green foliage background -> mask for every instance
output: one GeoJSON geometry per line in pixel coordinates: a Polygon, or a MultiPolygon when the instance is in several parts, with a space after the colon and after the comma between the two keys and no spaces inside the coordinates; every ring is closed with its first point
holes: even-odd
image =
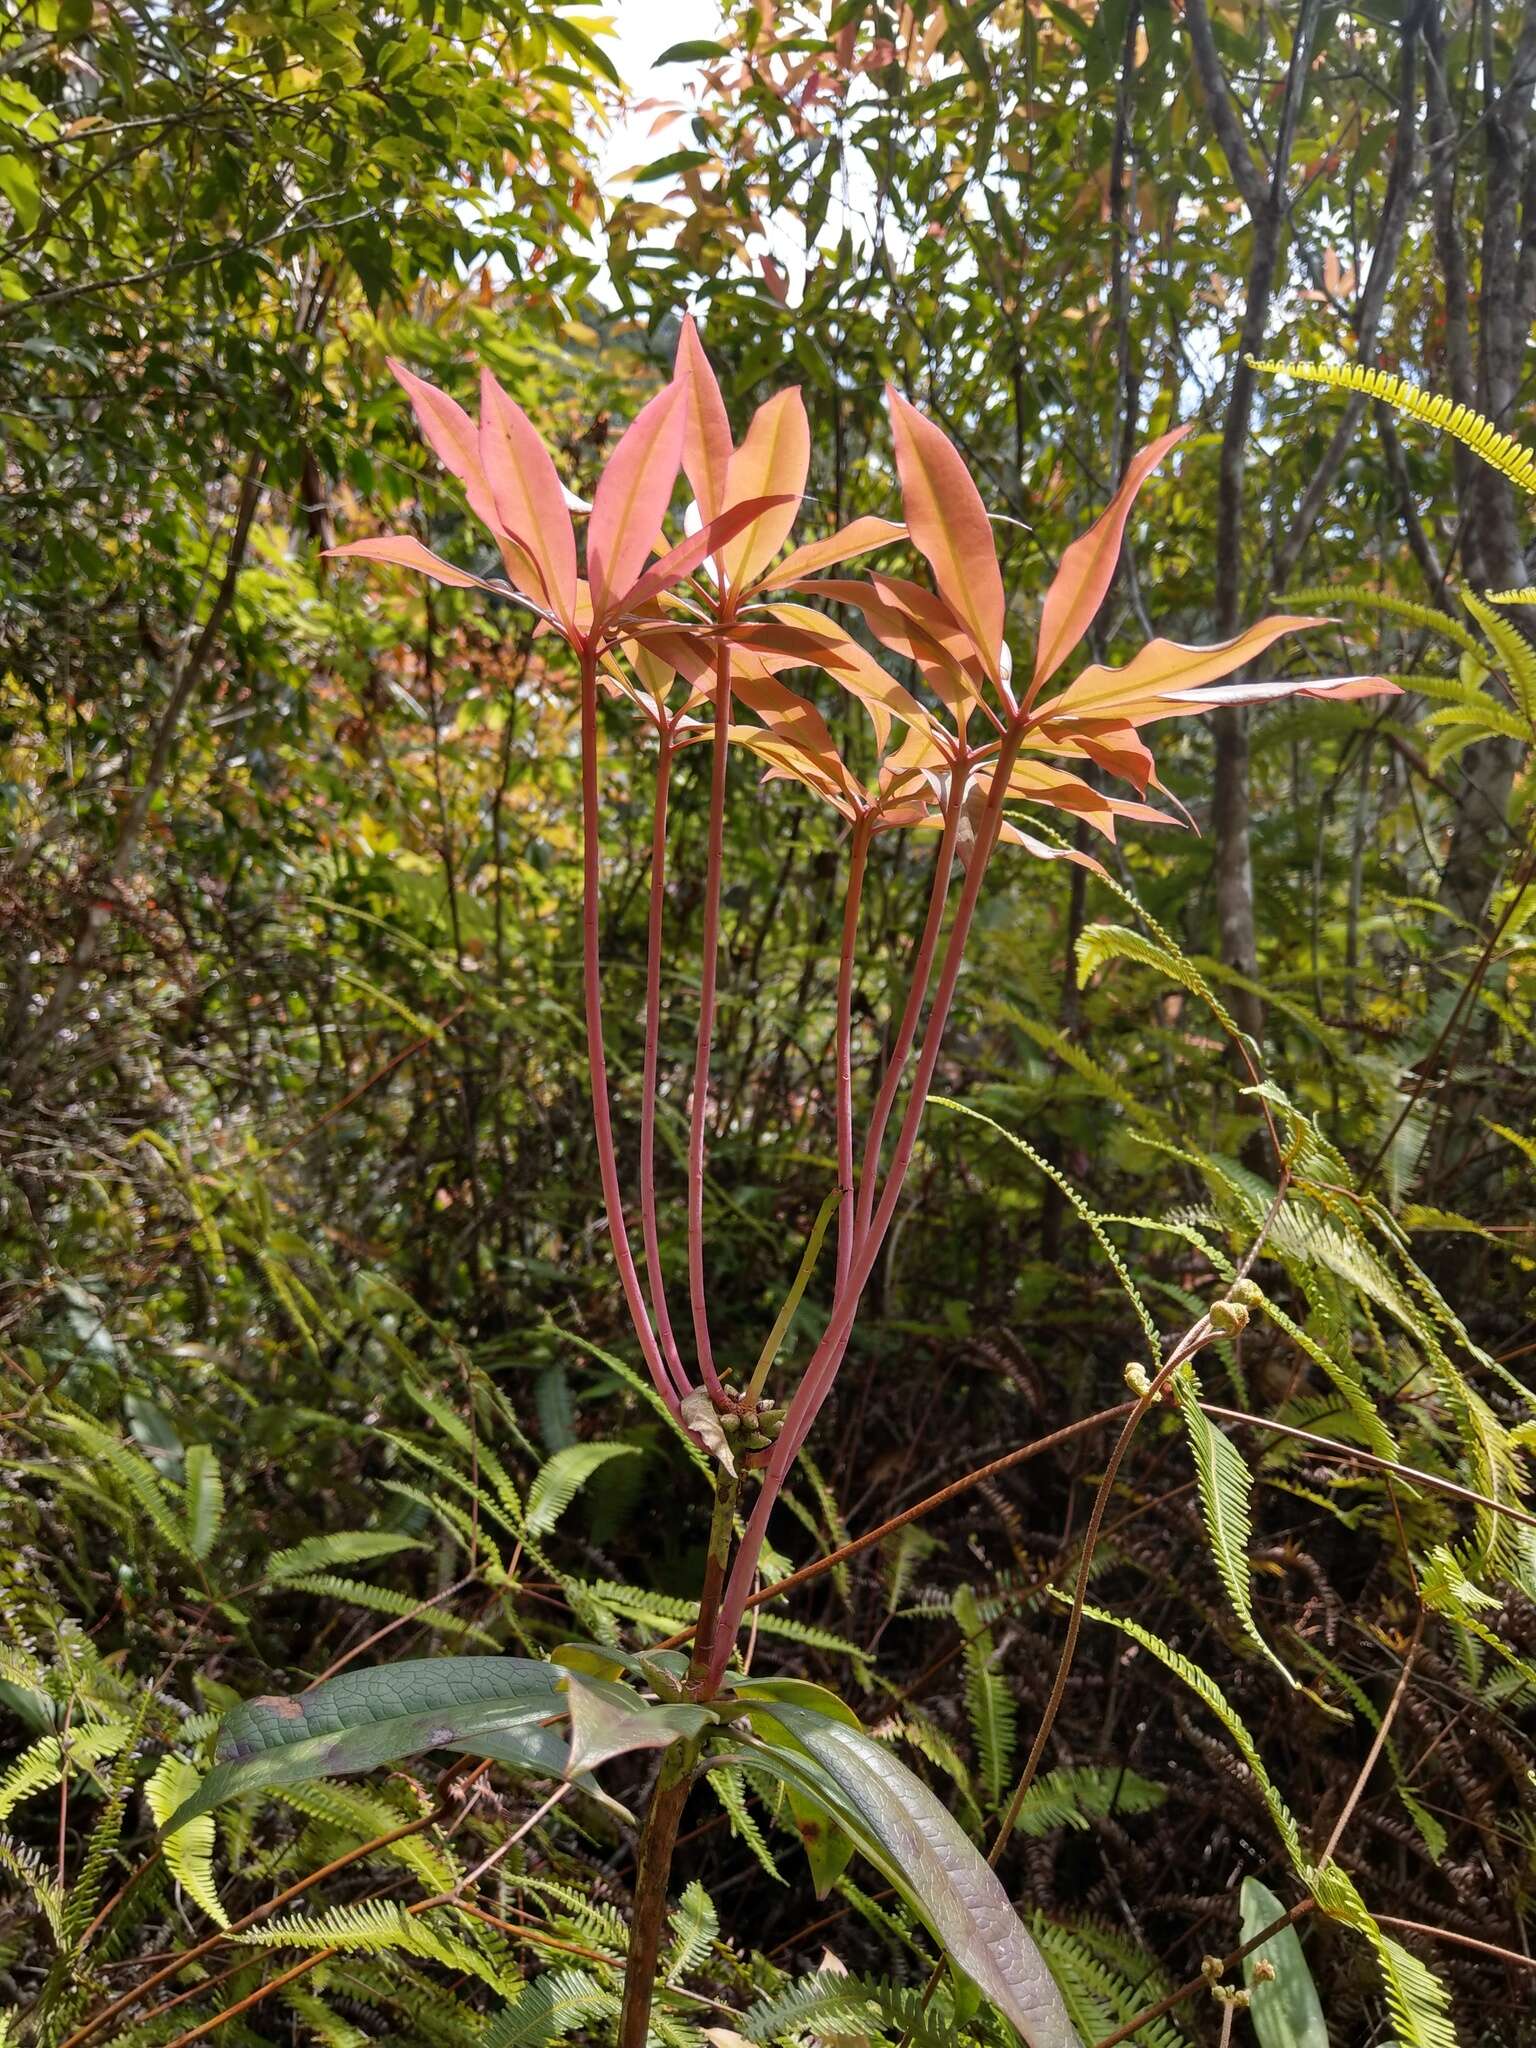
{"type": "MultiPolygon", "coordinates": [[[[5,1434],[0,1979],[15,2038],[63,2044],[134,1972],[431,1806],[431,1770],[246,1802],[146,1864],[221,1709],[353,1659],[658,1635],[687,1620],[707,1523],[707,1486],[635,1376],[600,1219],[580,1038],[570,680],[506,612],[319,560],[331,538],[406,527],[471,566],[482,549],[384,372],[386,350],[465,396],[485,363],[540,423],[572,488],[587,495],[613,430],[668,371],[680,307],[693,302],[737,418],[784,380],[802,381],[816,434],[810,512],[819,529],[896,504],[879,394],[889,376],[953,434],[997,512],[1017,645],[1063,546],[1109,496],[1129,448],[1181,417],[1202,428],[1147,496],[1093,654],[1218,633],[1220,550],[1234,547],[1243,606],[1329,613],[1295,661],[1399,675],[1403,698],[1267,710],[1246,734],[1257,962],[1235,961],[1218,925],[1212,736],[1181,726],[1159,763],[1202,832],[1133,830],[1101,855],[1119,887],[1020,860],[988,895],[946,1058],[938,1106],[854,1352],[774,1540],[798,1564],[1005,1451],[1121,1400],[1124,1362],[1182,1330],[1230,1274],[1268,1207],[1277,1169],[1221,1019],[1262,1026],[1264,1070],[1302,1181],[1255,1274],[1271,1306],[1148,1426],[1118,1486],[1092,1594],[1142,1636],[1090,1623],[1054,1742],[1002,1865],[1092,2042],[1237,1941],[1245,1876],[1291,1903],[1352,1788],[1409,1656],[1411,1678],[1338,1859],[1406,1960],[1395,1981],[1347,1914],[1302,1930],[1333,2040],[1529,2041],[1530,1971],[1465,1943],[1525,1954],[1535,1852],[1536,1573],[1526,1524],[1198,1408],[1203,1398],[1519,1506],[1533,1446],[1533,912],[1529,747],[1536,667],[1513,611],[1472,612],[1460,591],[1500,584],[1485,486],[1439,436],[1342,394],[1264,386],[1242,446],[1242,521],[1222,539],[1223,455],[1254,236],[1195,74],[1187,6],[742,9],[715,47],[680,52],[677,143],[635,187],[595,188],[589,122],[618,95],[598,23],[565,5],[206,8],[31,0],[0,26],[0,1272],[5,1434]],[[1208,1675],[1261,1762],[1179,1678],[1177,1659],[1208,1675]]],[[[1526,274],[1532,10],[1450,4],[1381,16],[1294,4],[1210,17],[1243,132],[1273,162],[1297,47],[1306,53],[1264,354],[1370,358],[1428,389],[1453,385],[1458,321],[1495,346],[1502,262],[1526,274]],[[1471,275],[1447,289],[1448,205],[1471,275]],[[1402,221],[1388,219],[1396,164],[1414,165],[1402,221]]],[[[337,1953],[223,2028],[226,2041],[599,2041],[611,2035],[632,1844],[606,1813],[572,1801],[467,1893],[492,1920],[404,1912],[459,1883],[538,1801],[516,1788],[351,1865],[251,1944],[214,1955],[98,2038],[170,2043],[320,1944],[337,1953]]],[[[911,1526],[762,1615],[759,1664],[830,1682],[984,1837],[1043,1709],[1104,1436],[1086,1435],[911,1526]]],[[[825,818],[734,769],[709,1218],[717,1349],[754,1357],[826,1191],[838,844],[825,818]]],[[[927,1940],[856,1864],[813,1903],[772,1788],[744,1776],[694,1815],[660,2022],[678,2042],[1002,2038],[956,1985],[921,2011],[927,1940]]],[[[646,755],[614,725],[604,817],[615,1071],[633,1130],[649,813],[646,755]]],[[[682,1285],[681,1174],[705,807],[700,758],[678,773],[662,1116],[669,1275],[682,1285]]],[[[871,1080],[926,893],[926,849],[898,842],[873,871],[858,982],[858,1061],[871,1080]]],[[[1215,2040],[1221,2015],[1202,1998],[1137,2038],[1215,2040]]],[[[786,1352],[803,1361],[827,1295],[818,1274],[786,1352]]]]}

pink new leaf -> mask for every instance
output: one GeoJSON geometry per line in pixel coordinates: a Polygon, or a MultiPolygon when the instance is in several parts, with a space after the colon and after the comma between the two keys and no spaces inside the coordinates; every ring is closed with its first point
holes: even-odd
{"type": "Polygon", "coordinates": [[[681,580],[744,528],[756,521],[766,511],[796,500],[767,498],[745,501],[712,518],[682,542],[652,564],[615,604],[614,613],[619,616],[632,612],[681,580]]]}
{"type": "Polygon", "coordinates": [[[607,462],[594,497],[588,535],[588,571],[594,620],[601,621],[612,615],[614,600],[626,593],[638,579],[657,542],[681,460],[684,430],[681,388],[674,382],[655,395],[634,419],[607,462]]]}
{"type": "Polygon", "coordinates": [[[454,588],[473,588],[496,592],[495,586],[446,562],[414,538],[407,536],[379,536],[345,544],[325,551],[326,558],[357,558],[388,563],[425,574],[438,582],[454,588]]]}
{"type": "Polygon", "coordinates": [[[704,522],[715,518],[725,505],[728,470],[733,450],[729,421],[719,387],[701,344],[691,315],[684,319],[673,376],[683,391],[684,421],[682,463],[704,522]]]}
{"type": "Polygon", "coordinates": [[[576,541],[563,487],[550,454],[530,419],[487,371],[482,373],[479,454],[502,527],[535,566],[542,589],[529,591],[569,626],[574,614],[577,577],[576,541]]]}
{"type": "Polygon", "coordinates": [[[914,542],[929,562],[939,591],[966,628],[988,675],[996,679],[1000,669],[1005,611],[1005,599],[990,519],[965,463],[943,432],[890,386],[886,390],[908,527],[914,542]]]}
{"type": "Polygon", "coordinates": [[[741,592],[772,563],[789,535],[805,489],[810,457],[809,426],[798,387],[791,387],[775,395],[756,412],[743,443],[730,460],[727,489],[728,503],[769,496],[789,501],[757,519],[721,552],[726,586],[741,592]]]}
{"type": "Polygon", "coordinates": [[[498,529],[498,518],[493,497],[483,471],[476,425],[464,409],[445,393],[418,376],[395,358],[387,358],[388,367],[406,392],[423,437],[445,467],[464,485],[472,514],[494,534],[498,529]]]}
{"type": "Polygon", "coordinates": [[[1034,674],[1028,700],[1032,703],[1036,694],[1075,649],[1090,628],[1114,576],[1129,515],[1143,482],[1164,455],[1191,430],[1187,425],[1158,438],[1134,457],[1109,507],[1087,532],[1068,546],[1043,604],[1034,674]]]}

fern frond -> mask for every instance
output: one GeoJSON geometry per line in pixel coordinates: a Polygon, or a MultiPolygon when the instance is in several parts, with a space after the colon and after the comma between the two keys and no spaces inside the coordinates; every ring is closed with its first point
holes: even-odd
{"type": "Polygon", "coordinates": [[[384,1531],[339,1531],[316,1535],[288,1548],[275,1552],[267,1559],[263,1575],[264,1583],[278,1584],[340,1564],[353,1564],[377,1559],[422,1546],[416,1538],[384,1531]]]}
{"type": "Polygon", "coordinates": [[[555,1452],[538,1471],[529,1490],[526,1520],[528,1530],[537,1536],[549,1533],[577,1493],[597,1471],[613,1459],[637,1455],[638,1446],[614,1442],[576,1443],[555,1452]]]}
{"type": "Polygon", "coordinates": [[[1519,736],[1529,738],[1532,723],[1536,721],[1536,648],[1516,626],[1500,614],[1493,603],[1467,591],[1464,601],[1496,652],[1511,693],[1525,719],[1525,726],[1519,736]]]}
{"type": "Polygon", "coordinates": [[[225,1491],[222,1473],[212,1450],[206,1443],[188,1446],[185,1454],[184,1505],[188,1548],[194,1560],[206,1559],[215,1544],[224,1513],[225,1491]]]}
{"type": "Polygon", "coordinates": [[[1201,1511],[1217,1570],[1244,1635],[1293,1686],[1297,1683],[1258,1628],[1253,1606],[1249,1553],[1252,1537],[1250,1502],[1253,1482],[1248,1466],[1232,1440],[1205,1415],[1199,1404],[1199,1385],[1191,1366],[1184,1366],[1174,1374],[1173,1388],[1187,1431],[1196,1470],[1201,1511]]]}
{"type": "Polygon", "coordinates": [[[1311,606],[1345,607],[1376,612],[1396,619],[1419,630],[1438,635],[1481,662],[1487,655],[1473,633],[1456,618],[1437,607],[1416,603],[1368,586],[1352,585],[1327,586],[1321,585],[1285,591],[1285,604],[1303,608],[1311,606]]]}
{"type": "MultiPolygon", "coordinates": [[[[1091,1605],[1084,1605],[1084,1616],[1118,1629],[1149,1652],[1195,1693],[1227,1730],[1253,1778],[1294,1870],[1307,1877],[1311,1867],[1304,1851],[1296,1821],[1268,1773],[1254,1737],[1214,1679],[1184,1655],[1129,1617],[1115,1615],[1091,1605]]],[[[1064,1601],[1064,1596],[1054,1591],[1052,1597],[1064,1601]]]]}
{"type": "Polygon", "coordinates": [[[1396,2031],[1405,2048],[1457,2048],[1457,2034],[1450,2016],[1450,1999],[1444,1984],[1423,1962],[1395,1940],[1378,1932],[1373,1944],[1380,1962],[1389,2011],[1396,2031]]]}
{"type": "Polygon", "coordinates": [[[40,1738],[21,1753],[0,1780],[0,1821],[7,1819],[14,1808],[24,1800],[57,1784],[67,1768],[88,1767],[119,1752],[129,1737],[129,1728],[123,1723],[88,1724],[71,1730],[66,1737],[50,1735],[40,1738]]]}
{"type": "Polygon", "coordinates": [[[719,1934],[718,1914],[707,1892],[695,1878],[686,1887],[677,1906],[669,1916],[668,1924],[674,1939],[661,1966],[661,1975],[667,1984],[674,1985],[700,1967],[714,1946],[719,1934]]]}
{"type": "Polygon", "coordinates": [[[737,1766],[722,1766],[709,1772],[708,1781],[726,1814],[733,1837],[745,1843],[764,1872],[777,1883],[786,1883],[759,1825],[747,1804],[746,1781],[737,1766]]]}
{"type": "Polygon", "coordinates": [[[40,1853],[30,1845],[18,1841],[6,1833],[0,1832],[0,1871],[8,1872],[17,1885],[31,1896],[45,1918],[57,1944],[62,1945],[64,1898],[63,1889],[52,1876],[40,1853]]]}
{"type": "Polygon", "coordinates": [[[938,1998],[927,2008],[921,1990],[824,1970],[748,2010],[741,2022],[743,2037],[752,2044],[802,2039],[809,2029],[820,2039],[865,2033],[874,2025],[887,2035],[910,2030],[910,2039],[933,2048],[952,2048],[954,2029],[947,2024],[938,1998]]]}
{"type": "Polygon", "coordinates": [[[1248,359],[1249,367],[1259,373],[1360,393],[1457,440],[1522,491],[1536,495],[1536,458],[1518,439],[1502,431],[1486,417],[1441,395],[1426,392],[1394,374],[1353,363],[1339,365],[1248,359]]]}
{"type": "MultiPolygon", "coordinates": [[[[344,1846],[352,1846],[394,1833],[414,1813],[388,1799],[377,1789],[331,1780],[318,1780],[307,1783],[272,1788],[267,1795],[342,1838],[344,1846]]],[[[452,1889],[462,1875],[456,1858],[436,1845],[428,1834],[406,1835],[380,1849],[379,1854],[414,1871],[432,1894],[452,1889]]]]}
{"type": "Polygon", "coordinates": [[[427,1605],[416,1595],[331,1573],[305,1573],[284,1578],[284,1591],[307,1592],[334,1602],[351,1604],[399,1617],[411,1616],[420,1626],[476,1643],[495,1652],[503,1647],[495,1636],[449,1611],[427,1605]]]}
{"type": "Polygon", "coordinates": [[[956,1591],[952,1604],[954,1617],[964,1639],[965,1698],[979,1766],[980,1782],[990,1804],[996,1807],[1009,1783],[1015,1742],[1016,1706],[1008,1685],[994,1667],[996,1650],[992,1635],[984,1623],[974,1590],[964,1585],[956,1591]]]}
{"type": "Polygon", "coordinates": [[[1110,1815],[1133,1815],[1155,1810],[1163,1804],[1167,1796],[1165,1788],[1129,1769],[1105,1766],[1060,1767],[1039,1777],[1030,1787],[1018,1809],[1017,1831],[1036,1838],[1064,1826],[1083,1831],[1110,1815]]]}
{"type": "MultiPolygon", "coordinates": [[[[218,1894],[213,1872],[213,1858],[217,1844],[215,1817],[210,1811],[164,1837],[161,1850],[177,1883],[221,1927],[228,1928],[230,1921],[218,1894]]],[[[145,1785],[145,1796],[157,1827],[161,1827],[200,1784],[202,1773],[188,1760],[172,1754],[165,1756],[145,1785]]]]}
{"type": "MultiPolygon", "coordinates": [[[[1150,1969],[1132,1979],[1096,1949],[1089,1930],[1077,1927],[1062,1927],[1036,1912],[1031,1928],[1083,2041],[1090,2042],[1112,2033],[1143,2008],[1156,1989],[1149,1981],[1150,1969]]],[[[1188,2048],[1183,2035],[1170,2019],[1144,2023],[1136,2032],[1136,2040],[1150,2048],[1188,2048]]]]}
{"type": "Polygon", "coordinates": [[[510,1988],[506,1977],[476,1948],[427,1924],[423,1916],[409,1914],[403,1907],[375,1899],[338,1907],[319,1915],[293,1914],[245,1931],[238,1938],[243,1945],[277,1948],[338,1949],[346,1953],[400,1953],[436,1962],[452,1970],[472,1974],[493,1989],[504,1993],[510,1988]]]}
{"type": "Polygon", "coordinates": [[[174,1511],[161,1481],[148,1460],[106,1428],[82,1415],[59,1411],[50,1416],[51,1425],[71,1435],[96,1466],[112,1474],[170,1550],[183,1558],[190,1555],[187,1533],[179,1514],[174,1511]]]}
{"type": "Polygon", "coordinates": [[[571,1968],[548,1971],[526,1985],[513,2003],[502,2010],[480,2038],[479,2048],[544,2048],[544,2044],[567,2039],[580,2026],[616,2014],[619,2000],[590,1973],[571,1968]]]}
{"type": "Polygon", "coordinates": [[[315,1994],[296,1987],[283,1993],[283,2002],[309,2032],[318,2038],[325,2048],[367,2048],[370,2035],[337,2013],[315,1994]]]}

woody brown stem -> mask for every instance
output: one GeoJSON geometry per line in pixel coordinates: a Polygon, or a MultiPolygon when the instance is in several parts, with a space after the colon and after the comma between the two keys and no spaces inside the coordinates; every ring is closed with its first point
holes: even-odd
{"type": "Polygon", "coordinates": [[[642,1828],[618,2035],[618,2048],[646,2048],[660,1946],[666,1922],[667,1888],[680,1822],[689,1793],[696,1752],[694,1744],[679,1742],[666,1750],[642,1828]]]}

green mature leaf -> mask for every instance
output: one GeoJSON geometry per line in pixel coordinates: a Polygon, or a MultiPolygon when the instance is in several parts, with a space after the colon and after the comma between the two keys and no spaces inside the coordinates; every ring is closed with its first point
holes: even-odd
{"type": "Polygon", "coordinates": [[[815,1767],[806,1778],[930,1928],[947,1953],[1018,2030],[1030,2048],[1080,2048],[1078,2037],[1045,1961],[993,1871],[933,1793],[885,1749],[844,1724],[794,1706],[759,1707],[755,1716],[773,1717],[815,1767]]]}
{"type": "Polygon", "coordinates": [[[695,1739],[714,1719],[705,1708],[685,1702],[650,1705],[628,1686],[572,1672],[564,1682],[570,1716],[570,1744],[565,1773],[572,1778],[620,1755],[633,1751],[668,1748],[677,1741],[695,1739]]]}
{"type": "MultiPolygon", "coordinates": [[[[1295,1927],[1287,1926],[1243,1959],[1244,1980],[1251,1993],[1251,2020],[1261,2048],[1329,2048],[1329,2036],[1321,2004],[1295,1927]],[[1271,1981],[1257,1980],[1254,1967],[1262,1959],[1272,1964],[1275,1974],[1271,1981]]],[[[1241,1887],[1241,1940],[1245,1943],[1283,1916],[1287,1907],[1256,1878],[1247,1877],[1241,1887]]]]}
{"type": "Polygon", "coordinates": [[[559,1674],[545,1662],[509,1657],[467,1657],[409,1661],[341,1675],[299,1696],[264,1698],[242,1704],[226,1717],[220,1732],[216,1766],[172,1816],[167,1829],[178,1828],[230,1798],[274,1786],[368,1771],[380,1765],[438,1749],[497,1759],[535,1775],[557,1777],[565,1772],[567,1743],[551,1724],[566,1717],[568,1705],[558,1688],[559,1674]]]}

